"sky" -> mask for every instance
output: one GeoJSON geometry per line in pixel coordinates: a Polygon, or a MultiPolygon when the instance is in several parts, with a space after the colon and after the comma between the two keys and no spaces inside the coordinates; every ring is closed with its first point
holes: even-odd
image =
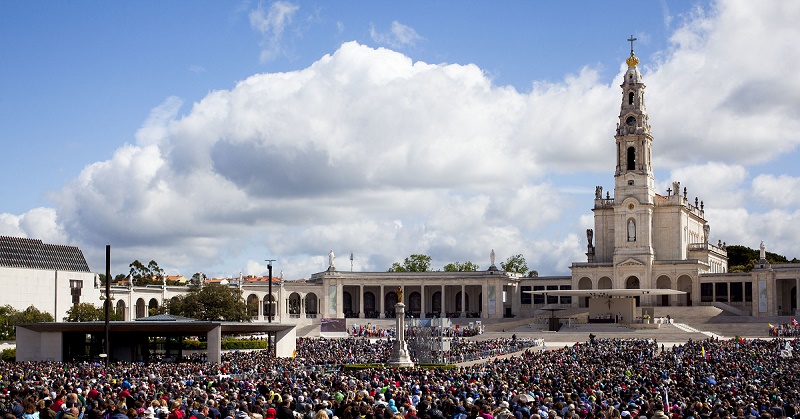
{"type": "Polygon", "coordinates": [[[620,84],[633,33],[647,94],[657,192],[663,195],[675,180],[704,202],[711,240],[757,248],[762,239],[770,252],[800,258],[800,152],[800,48],[800,2],[688,1],[616,2],[239,1],[50,2],[33,0],[0,2],[0,228],[0,234],[80,247],[93,271],[105,272],[105,244],[112,245],[112,274],[125,273],[133,260],[155,261],[170,274],[222,277],[266,274],[266,258],[290,281],[327,269],[329,250],[335,251],[337,269],[357,271],[383,271],[412,254],[430,254],[434,271],[448,263],[471,261],[486,270],[492,248],[499,262],[520,253],[540,275],[569,275],[569,264],[586,260],[585,229],[593,227],[592,209],[595,185],[613,191],[614,136],[621,98],[620,84]]]}

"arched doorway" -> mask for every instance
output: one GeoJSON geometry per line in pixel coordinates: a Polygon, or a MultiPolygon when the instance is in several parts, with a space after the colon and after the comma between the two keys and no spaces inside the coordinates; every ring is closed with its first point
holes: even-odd
{"type": "Polygon", "coordinates": [[[386,318],[396,318],[395,306],[398,301],[397,295],[394,291],[390,291],[385,294],[384,299],[384,304],[385,314],[384,312],[386,318]]]}
{"type": "Polygon", "coordinates": [[[318,313],[318,299],[315,293],[310,293],[305,296],[304,303],[305,312],[307,316],[315,317],[318,313]]]}
{"type": "Polygon", "coordinates": [[[599,279],[598,284],[598,289],[612,289],[612,282],[610,278],[608,277],[603,277],[599,279]]]}
{"type": "Polygon", "coordinates": [[[149,301],[148,306],[148,316],[150,316],[158,314],[158,309],[159,305],[157,300],[155,298],[151,298],[149,301]]]}
{"type": "Polygon", "coordinates": [[[136,318],[141,318],[145,317],[146,313],[146,307],[145,302],[143,298],[139,298],[136,303],[136,318]]]}
{"type": "Polygon", "coordinates": [[[301,312],[301,297],[296,291],[290,294],[288,302],[289,307],[289,315],[296,318],[300,316],[301,312]]]}
{"type": "MultiPolygon", "coordinates": [[[[671,289],[671,281],[668,276],[662,275],[657,279],[656,284],[656,289],[671,289]]],[[[660,306],[670,306],[670,295],[661,295],[660,298],[660,306]]]]}
{"type": "Polygon", "coordinates": [[[684,295],[680,295],[678,298],[678,305],[685,306],[692,306],[692,290],[693,292],[692,280],[689,276],[683,275],[678,278],[677,285],[678,290],[687,293],[684,295]]]}
{"type": "Polygon", "coordinates": [[[258,317],[259,297],[254,294],[250,294],[247,298],[246,308],[247,312],[247,316],[254,319],[258,317]]]}
{"type": "MultiPolygon", "coordinates": [[[[640,281],[638,277],[634,276],[631,276],[626,279],[625,284],[625,288],[628,289],[640,289],[640,281]]],[[[634,296],[636,303],[636,307],[639,307],[641,302],[640,300],[640,296],[636,296],[635,298],[634,296]]]]}
{"type": "MultiPolygon", "coordinates": [[[[578,290],[592,290],[592,282],[590,278],[586,277],[582,277],[578,282],[578,290]]],[[[583,297],[579,300],[580,302],[579,307],[585,308],[589,306],[589,296],[583,297]]]]}
{"type": "Polygon", "coordinates": [[[364,317],[367,318],[374,318],[378,317],[377,315],[376,302],[376,298],[374,293],[370,291],[366,291],[363,296],[364,300],[364,312],[365,310],[364,317]]]}
{"type": "Polygon", "coordinates": [[[432,294],[431,314],[438,317],[442,317],[442,295],[441,291],[437,291],[432,294]]]}
{"type": "Polygon", "coordinates": [[[262,311],[265,317],[269,320],[271,319],[274,320],[276,313],[276,306],[277,306],[275,297],[272,295],[266,295],[262,301],[262,311]]]}
{"type": "Polygon", "coordinates": [[[126,305],[124,301],[122,300],[118,300],[116,304],[116,309],[115,311],[117,316],[123,321],[127,321],[126,314],[126,305]]]}
{"type": "Polygon", "coordinates": [[[415,291],[410,294],[409,297],[408,309],[408,313],[412,316],[416,315],[416,317],[420,317],[421,309],[421,294],[415,291]]]}

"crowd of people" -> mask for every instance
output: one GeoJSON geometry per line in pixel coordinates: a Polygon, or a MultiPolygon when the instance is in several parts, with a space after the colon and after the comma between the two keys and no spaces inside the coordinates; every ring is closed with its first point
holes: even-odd
{"type": "Polygon", "coordinates": [[[598,339],[551,351],[526,350],[519,355],[452,369],[369,369],[354,371],[320,366],[323,360],[344,362],[344,346],[349,346],[346,356],[362,361],[376,356],[373,346],[353,346],[353,340],[303,340],[294,359],[271,359],[267,351],[226,353],[221,363],[144,364],[118,363],[110,366],[94,363],[0,363],[0,409],[6,419],[480,419],[749,419],[796,418],[800,389],[797,353],[798,340],[702,340],[667,348],[650,339],[598,339]]]}
{"type": "MultiPolygon", "coordinates": [[[[321,338],[299,338],[297,342],[297,348],[296,357],[303,359],[309,365],[337,365],[358,363],[363,364],[386,363],[391,355],[392,343],[391,339],[374,339],[352,338],[329,339],[321,338]]],[[[443,352],[441,358],[453,363],[469,361],[507,354],[543,344],[543,339],[519,339],[513,337],[509,338],[492,339],[476,341],[459,338],[448,339],[449,345],[449,350],[443,352]]],[[[416,356],[417,350],[411,342],[409,348],[413,362],[419,361],[416,356]]]]}
{"type": "MultiPolygon", "coordinates": [[[[382,327],[378,325],[368,324],[366,325],[352,325],[347,331],[349,336],[355,337],[378,338],[394,338],[396,334],[394,327],[382,327]]],[[[481,334],[483,330],[480,325],[464,326],[457,325],[446,327],[428,327],[428,333],[445,337],[472,337],[481,334]]],[[[406,328],[405,336],[410,337],[420,333],[424,328],[410,326],[406,328]]]]}

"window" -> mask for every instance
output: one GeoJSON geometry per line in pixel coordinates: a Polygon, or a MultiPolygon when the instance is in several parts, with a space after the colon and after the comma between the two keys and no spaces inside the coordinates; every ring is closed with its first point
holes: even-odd
{"type": "MultiPolygon", "coordinates": [[[[560,301],[558,296],[554,296],[548,295],[547,298],[547,304],[556,304],[560,301]]],[[[549,291],[552,290],[558,290],[558,286],[556,285],[549,285],[545,288],[549,291]]]]}
{"type": "Polygon", "coordinates": [[[744,282],[744,286],[745,302],[752,302],[753,298],[752,291],[752,282],[748,281],[749,282],[744,282]]]}
{"type": "Polygon", "coordinates": [[[715,283],[715,295],[716,293],[715,301],[719,302],[728,303],[728,283],[715,283]]]}
{"type": "Polygon", "coordinates": [[[700,286],[701,298],[701,302],[713,302],[713,285],[715,284],[709,283],[701,283],[700,286]]]}
{"type": "Polygon", "coordinates": [[[743,287],[743,283],[739,282],[731,282],[730,285],[730,298],[731,302],[744,302],[743,287]]]}
{"type": "MultiPolygon", "coordinates": [[[[534,294],[533,297],[533,304],[544,304],[544,295],[540,294],[534,294]]],[[[542,286],[534,286],[533,289],[535,291],[544,291],[546,287],[542,286]]]]}
{"type": "Polygon", "coordinates": [[[628,98],[628,103],[629,105],[633,105],[634,101],[634,93],[632,92],[630,92],[628,98]]]}
{"type": "MultiPolygon", "coordinates": [[[[563,304],[571,304],[571,296],[561,296],[560,299],[560,303],[563,304]]],[[[572,289],[571,285],[562,285],[564,286],[560,286],[560,290],[570,290],[572,289]]]]}
{"type": "Polygon", "coordinates": [[[521,286],[521,304],[524,305],[530,305],[532,302],[532,294],[528,293],[532,290],[532,286],[521,286]]]}
{"type": "Polygon", "coordinates": [[[627,150],[627,170],[635,170],[635,148],[630,146],[627,150]]]}

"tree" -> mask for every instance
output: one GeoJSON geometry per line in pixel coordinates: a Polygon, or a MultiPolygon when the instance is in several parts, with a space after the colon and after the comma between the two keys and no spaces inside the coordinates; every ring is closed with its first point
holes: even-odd
{"type": "Polygon", "coordinates": [[[474,272],[478,270],[479,266],[475,264],[470,261],[463,262],[465,263],[458,262],[450,263],[444,266],[443,269],[446,272],[474,272]]]}
{"type": "MultiPolygon", "coordinates": [[[[756,249],[752,249],[748,247],[739,245],[731,245],[726,247],[728,258],[729,272],[750,272],[758,262],[760,255],[760,251],[756,249]]],[[[789,262],[787,257],[766,251],[765,254],[767,261],[771,264],[780,264],[789,262]]]]}
{"type": "Polygon", "coordinates": [[[39,309],[32,305],[23,311],[18,313],[12,317],[15,325],[27,323],[54,322],[54,317],[49,313],[40,311],[39,309]]]}
{"type": "Polygon", "coordinates": [[[112,282],[115,283],[126,280],[128,276],[127,274],[119,274],[115,276],[112,282]]]}
{"type": "Polygon", "coordinates": [[[503,271],[524,275],[528,272],[528,267],[525,259],[522,254],[518,254],[508,258],[505,262],[501,262],[501,267],[503,271]]]}
{"type": "Polygon", "coordinates": [[[425,272],[430,270],[431,257],[423,254],[413,254],[404,259],[403,265],[401,265],[396,261],[389,270],[389,272],[425,272]]]}
{"type": "Polygon", "coordinates": [[[199,284],[204,282],[207,278],[205,274],[201,272],[196,272],[198,273],[193,274],[191,278],[191,282],[194,284],[199,284]]]}
{"type": "Polygon", "coordinates": [[[105,315],[104,308],[98,307],[91,303],[79,303],[73,305],[67,312],[67,316],[63,318],[63,321],[68,322],[83,322],[103,320],[105,319],[105,315]]]}
{"type": "Polygon", "coordinates": [[[247,306],[242,297],[242,293],[240,289],[218,284],[211,284],[202,287],[191,285],[188,293],[172,298],[169,303],[169,313],[199,320],[212,321],[250,321],[251,319],[247,314],[247,306]]]}
{"type": "Polygon", "coordinates": [[[14,325],[12,321],[13,316],[19,312],[10,305],[6,305],[1,307],[0,308],[0,341],[7,340],[11,340],[15,339],[15,330],[14,325]]]}
{"type": "Polygon", "coordinates": [[[150,274],[148,268],[138,260],[135,260],[129,265],[130,269],[130,277],[133,285],[144,286],[151,281],[150,274]]]}

